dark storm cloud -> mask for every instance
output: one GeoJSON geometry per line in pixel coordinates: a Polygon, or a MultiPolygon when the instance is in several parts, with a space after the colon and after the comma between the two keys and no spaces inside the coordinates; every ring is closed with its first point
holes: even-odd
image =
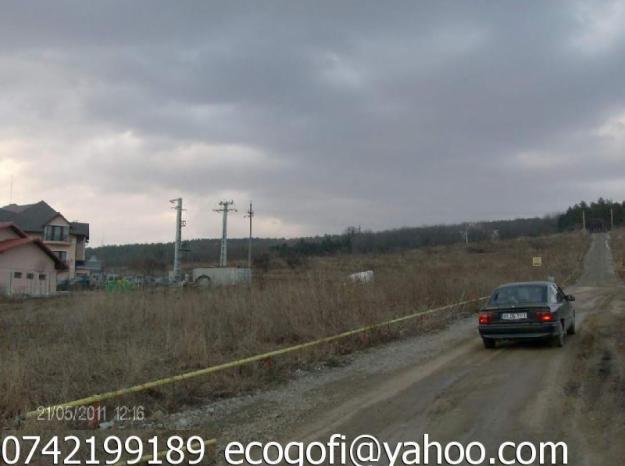
{"type": "MultiPolygon", "coordinates": [[[[350,223],[376,228],[425,223],[544,214],[591,196],[625,197],[617,168],[623,164],[625,109],[625,34],[621,32],[625,8],[613,2],[263,2],[60,2],[31,7],[22,2],[8,3],[0,19],[0,79],[4,85],[0,116],[7,123],[0,135],[8,148],[0,153],[32,181],[31,191],[45,195],[45,180],[64,172],[92,197],[102,211],[119,196],[135,196],[117,222],[124,222],[147,208],[145,196],[168,198],[180,193],[201,211],[225,194],[254,199],[270,220],[263,234],[337,232],[350,223]]],[[[167,217],[149,222],[121,241],[168,238],[167,217]],[[153,232],[164,221],[162,236],[153,232]]],[[[72,206],[85,219],[94,215],[90,208],[72,206]]]]}

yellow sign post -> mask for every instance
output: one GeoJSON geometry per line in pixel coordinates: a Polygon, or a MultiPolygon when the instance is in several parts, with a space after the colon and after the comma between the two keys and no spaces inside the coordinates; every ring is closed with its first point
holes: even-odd
{"type": "Polygon", "coordinates": [[[533,267],[541,267],[542,265],[542,257],[540,256],[535,256],[534,258],[533,256],[532,263],[533,267]]]}

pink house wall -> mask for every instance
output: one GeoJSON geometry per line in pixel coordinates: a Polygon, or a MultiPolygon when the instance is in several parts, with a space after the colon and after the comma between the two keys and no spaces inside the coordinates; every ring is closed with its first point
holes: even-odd
{"type": "Polygon", "coordinates": [[[31,243],[11,249],[0,254],[0,290],[6,294],[23,294],[44,295],[56,293],[57,274],[53,260],[35,244],[31,243]],[[15,272],[22,273],[20,278],[15,277],[15,272]],[[32,274],[32,278],[28,278],[28,274],[32,274]]]}
{"type": "Polygon", "coordinates": [[[9,239],[14,239],[20,237],[10,228],[2,228],[4,229],[0,229],[0,241],[3,241],[9,239]]]}
{"type": "MultiPolygon", "coordinates": [[[[67,262],[68,270],[61,272],[60,271],[58,276],[59,280],[72,279],[75,275],[75,260],[85,260],[85,244],[84,240],[78,241],[77,237],[70,233],[69,237],[69,241],[48,241],[44,240],[44,235],[40,233],[29,233],[29,237],[41,239],[52,251],[64,251],[67,255],[67,262]]],[[[47,225],[70,226],[70,225],[60,214],[49,221],[47,225]]]]}

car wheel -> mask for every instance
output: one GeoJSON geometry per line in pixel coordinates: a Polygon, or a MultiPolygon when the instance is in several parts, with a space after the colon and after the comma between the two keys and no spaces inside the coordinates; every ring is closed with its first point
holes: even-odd
{"type": "Polygon", "coordinates": [[[483,343],[485,348],[490,349],[492,349],[496,347],[496,343],[494,339],[487,338],[483,338],[483,343]]]}
{"type": "Polygon", "coordinates": [[[566,331],[565,330],[564,325],[561,321],[560,325],[560,329],[559,334],[553,337],[552,340],[552,346],[557,347],[563,347],[565,342],[566,331]]]}
{"type": "Polygon", "coordinates": [[[576,331],[575,314],[573,314],[571,324],[568,329],[567,332],[568,335],[575,335],[576,331]]]}

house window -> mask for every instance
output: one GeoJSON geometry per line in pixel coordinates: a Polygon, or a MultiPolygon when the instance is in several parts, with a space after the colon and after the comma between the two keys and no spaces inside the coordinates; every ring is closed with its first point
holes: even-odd
{"type": "Polygon", "coordinates": [[[65,251],[53,251],[55,255],[59,258],[59,260],[65,263],[66,263],[67,259],[67,252],[65,251]]]}
{"type": "Polygon", "coordinates": [[[22,273],[20,272],[14,272],[14,278],[18,279],[22,278],[22,273]]]}
{"type": "Polygon", "coordinates": [[[34,278],[34,274],[32,273],[27,273],[27,279],[32,280],[34,278]]]}
{"type": "Polygon", "coordinates": [[[69,226],[51,225],[46,225],[44,229],[44,241],[58,241],[69,242],[69,226]]]}
{"type": "Polygon", "coordinates": [[[39,280],[46,280],[46,274],[39,274],[39,280]]]}

